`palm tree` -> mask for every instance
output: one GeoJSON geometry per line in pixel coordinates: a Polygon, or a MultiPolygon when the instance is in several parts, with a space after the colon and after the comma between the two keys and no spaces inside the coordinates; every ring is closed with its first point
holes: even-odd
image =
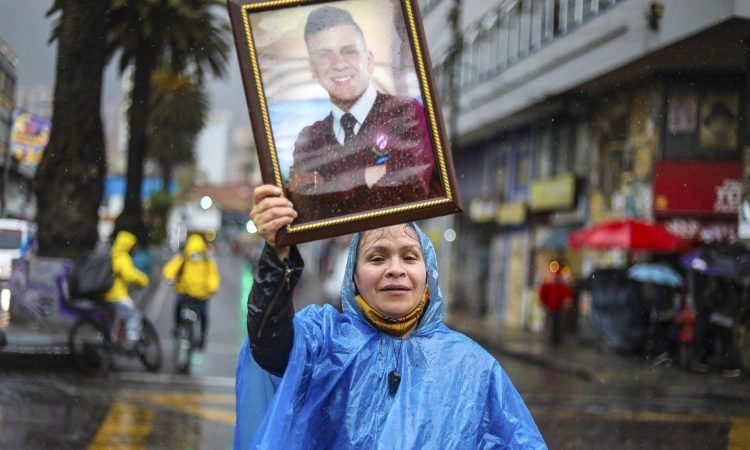
{"type": "Polygon", "coordinates": [[[194,150],[197,137],[205,124],[209,110],[208,96],[199,80],[194,76],[183,73],[176,73],[166,67],[152,76],[148,134],[149,138],[148,157],[158,162],[161,169],[164,189],[168,191],[172,178],[173,169],[175,165],[194,162],[194,150]]]}
{"type": "Polygon", "coordinates": [[[51,136],[35,176],[34,187],[37,199],[38,242],[40,255],[73,258],[94,247],[98,239],[98,211],[103,195],[106,170],[105,144],[100,110],[104,68],[106,64],[107,3],[100,0],[55,0],[47,15],[60,13],[50,39],[58,44],[51,136]]]}
{"type": "Polygon", "coordinates": [[[116,222],[116,230],[126,228],[143,236],[145,229],[142,216],[141,187],[143,176],[143,164],[148,146],[149,100],[152,75],[163,61],[168,61],[178,73],[190,66],[200,78],[205,70],[209,70],[216,76],[224,76],[229,47],[226,38],[229,32],[228,24],[217,20],[212,11],[216,7],[225,7],[223,0],[111,0],[110,25],[108,39],[109,55],[120,52],[119,65],[121,73],[132,63],[134,68],[129,117],[130,134],[128,148],[127,186],[123,212],[116,222]]]}

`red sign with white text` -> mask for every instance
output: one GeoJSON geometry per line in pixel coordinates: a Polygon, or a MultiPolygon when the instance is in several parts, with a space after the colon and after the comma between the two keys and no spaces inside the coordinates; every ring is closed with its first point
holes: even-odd
{"type": "Polygon", "coordinates": [[[740,162],[657,162],[654,167],[654,180],[653,184],[654,194],[653,208],[655,216],[715,216],[734,217],[738,215],[741,198],[741,175],[742,167],[740,162]]]}

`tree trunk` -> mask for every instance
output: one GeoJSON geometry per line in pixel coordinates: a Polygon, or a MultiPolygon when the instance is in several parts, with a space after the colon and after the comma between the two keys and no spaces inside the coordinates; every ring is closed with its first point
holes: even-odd
{"type": "Polygon", "coordinates": [[[115,232],[122,230],[127,230],[132,232],[141,239],[145,239],[147,232],[143,219],[141,193],[144,163],[147,147],[148,105],[150,93],[150,80],[156,64],[156,55],[152,45],[147,42],[142,42],[136,54],[132,92],[131,96],[132,100],[128,118],[130,127],[130,135],[128,149],[127,184],[123,211],[116,221],[115,232]]]}
{"type": "Polygon", "coordinates": [[[160,163],[162,174],[163,187],[162,189],[168,193],[170,193],[170,186],[172,179],[173,164],[171,158],[162,158],[162,160],[160,163]]]}
{"type": "Polygon", "coordinates": [[[107,28],[107,3],[100,0],[66,0],[61,15],[51,135],[35,177],[34,188],[37,199],[37,216],[39,253],[43,256],[74,258],[95,246],[98,239],[98,211],[103,196],[106,165],[105,147],[101,114],[101,96],[105,63],[105,36],[107,28]]]}

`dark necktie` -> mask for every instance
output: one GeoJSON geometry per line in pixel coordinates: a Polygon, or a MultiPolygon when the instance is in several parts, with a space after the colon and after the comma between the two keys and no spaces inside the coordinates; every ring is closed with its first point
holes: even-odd
{"type": "Polygon", "coordinates": [[[340,121],[341,125],[344,130],[345,134],[344,141],[344,145],[348,144],[350,140],[354,137],[355,133],[354,132],[354,127],[358,120],[350,113],[346,113],[341,117],[340,121]]]}

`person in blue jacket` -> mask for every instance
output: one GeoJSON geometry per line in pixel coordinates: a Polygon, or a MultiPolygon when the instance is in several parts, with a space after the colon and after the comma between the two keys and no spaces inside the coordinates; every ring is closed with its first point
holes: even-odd
{"type": "Polygon", "coordinates": [[[438,283],[437,259],[432,244],[415,224],[405,224],[357,233],[351,243],[346,273],[342,285],[343,314],[329,305],[308,307],[295,314],[291,296],[305,266],[297,248],[275,246],[276,231],[292,221],[297,213],[276,187],[268,185],[255,189],[255,205],[250,215],[266,243],[248,302],[248,338],[240,354],[236,379],[237,410],[234,449],[543,449],[547,447],[526,406],[499,363],[478,344],[443,325],[443,303],[438,283]]]}

